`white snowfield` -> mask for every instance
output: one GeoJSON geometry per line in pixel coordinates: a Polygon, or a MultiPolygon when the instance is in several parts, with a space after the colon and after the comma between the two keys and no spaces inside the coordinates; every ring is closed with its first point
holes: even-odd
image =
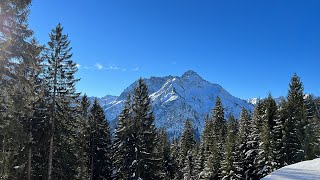
{"type": "Polygon", "coordinates": [[[269,175],[263,178],[262,180],[320,180],[320,157],[316,159],[302,162],[286,166],[275,171],[269,175]]]}

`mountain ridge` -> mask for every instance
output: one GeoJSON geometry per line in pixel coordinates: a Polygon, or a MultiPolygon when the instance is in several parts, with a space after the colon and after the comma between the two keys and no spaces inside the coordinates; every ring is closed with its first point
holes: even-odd
{"type": "MultiPolygon", "coordinates": [[[[200,134],[204,125],[204,121],[206,114],[211,113],[215,103],[216,98],[219,96],[225,109],[225,115],[226,117],[231,114],[238,118],[240,114],[241,109],[245,108],[252,112],[254,106],[239,98],[233,96],[218,84],[215,84],[205,80],[194,71],[190,70],[180,76],[176,76],[152,77],[143,79],[148,86],[149,96],[151,100],[155,117],[155,125],[159,128],[165,128],[167,131],[170,137],[179,137],[183,129],[184,122],[188,119],[192,120],[197,135],[201,135],[200,134]]],[[[112,96],[103,100],[99,101],[105,111],[107,119],[111,122],[111,127],[115,128],[116,124],[117,118],[122,109],[128,93],[132,93],[137,84],[137,80],[129,86],[118,96],[112,96]],[[111,99],[113,101],[106,101],[111,99]]]]}

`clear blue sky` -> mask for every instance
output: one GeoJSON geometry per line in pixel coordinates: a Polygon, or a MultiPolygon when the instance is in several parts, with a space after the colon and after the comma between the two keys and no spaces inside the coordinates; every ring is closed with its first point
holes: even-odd
{"type": "Polygon", "coordinates": [[[103,96],[107,94],[118,95],[135,80],[140,77],[175,75],[182,75],[185,71],[190,69],[195,71],[205,79],[211,82],[220,84],[233,95],[245,99],[252,97],[265,97],[269,91],[275,96],[286,95],[290,78],[294,72],[298,73],[304,84],[306,92],[320,95],[319,69],[320,65],[320,0],[301,1],[291,0],[240,0],[98,0],[33,0],[29,21],[37,39],[43,44],[48,41],[48,34],[60,21],[69,35],[74,55],[74,59],[80,66],[77,76],[82,79],[77,86],[78,90],[92,96],[103,96]]]}

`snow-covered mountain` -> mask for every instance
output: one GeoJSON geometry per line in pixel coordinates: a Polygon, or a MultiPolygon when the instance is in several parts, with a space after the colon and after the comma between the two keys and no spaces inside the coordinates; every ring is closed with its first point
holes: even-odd
{"type": "MultiPolygon", "coordinates": [[[[221,99],[227,115],[232,114],[236,117],[239,117],[242,107],[243,107],[251,111],[253,110],[253,105],[233,96],[221,87],[220,85],[211,83],[203,79],[194,71],[187,71],[180,77],[176,76],[156,77],[152,77],[144,80],[148,86],[149,90],[149,95],[152,102],[154,114],[156,118],[155,123],[156,126],[165,128],[171,137],[180,135],[182,131],[184,123],[187,119],[192,120],[197,133],[200,134],[204,125],[204,121],[206,114],[211,112],[214,107],[215,101],[218,95],[221,99]]],[[[108,120],[115,126],[116,119],[122,109],[128,93],[132,93],[137,84],[137,80],[124,90],[119,97],[113,97],[115,100],[109,102],[105,101],[107,103],[101,103],[105,111],[108,120]]]]}
{"type": "MultiPolygon", "coordinates": [[[[260,100],[263,100],[263,98],[249,98],[248,100],[247,98],[247,102],[255,106],[260,100]]],[[[275,98],[274,99],[277,104],[280,104],[282,100],[286,99],[286,97],[282,96],[275,98]]],[[[313,95],[315,94],[308,94],[308,93],[304,95],[304,99],[308,98],[306,97],[312,96],[313,99],[317,99],[320,97],[313,95]]]]}
{"type": "MultiPolygon", "coordinates": [[[[108,95],[105,96],[100,98],[97,98],[98,101],[102,106],[110,103],[114,101],[118,98],[118,96],[108,95]]],[[[96,97],[88,97],[88,98],[90,101],[92,103],[96,97]]]]}
{"type": "Polygon", "coordinates": [[[262,99],[260,98],[250,98],[246,100],[248,101],[247,102],[253,105],[256,105],[259,101],[260,100],[262,99]]]}
{"type": "MultiPolygon", "coordinates": [[[[255,104],[256,106],[258,102],[263,100],[263,98],[251,98],[247,100],[247,102],[255,106],[255,104]]],[[[277,104],[279,104],[282,100],[282,99],[286,98],[282,96],[279,97],[275,98],[274,99],[277,104]]]]}

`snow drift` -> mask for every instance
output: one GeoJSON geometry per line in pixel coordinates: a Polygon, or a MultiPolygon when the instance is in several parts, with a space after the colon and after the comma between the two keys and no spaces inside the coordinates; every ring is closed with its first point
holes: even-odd
{"type": "Polygon", "coordinates": [[[317,159],[306,161],[286,166],[275,171],[269,175],[262,179],[265,180],[320,180],[320,158],[317,158],[317,159]]]}

